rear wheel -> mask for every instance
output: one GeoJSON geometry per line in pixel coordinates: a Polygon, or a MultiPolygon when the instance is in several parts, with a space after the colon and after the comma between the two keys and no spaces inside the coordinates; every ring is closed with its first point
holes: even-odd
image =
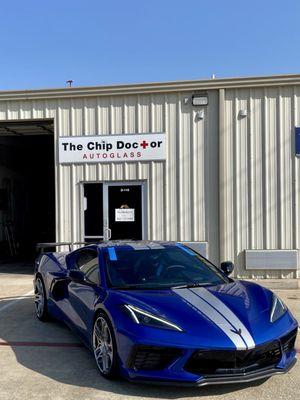
{"type": "Polygon", "coordinates": [[[47,300],[45,291],[45,287],[42,279],[39,275],[36,279],[34,291],[35,291],[35,310],[37,318],[42,321],[47,321],[49,318],[47,307],[47,300]]]}
{"type": "Polygon", "coordinates": [[[116,343],[114,334],[112,326],[108,317],[104,314],[99,314],[96,319],[94,323],[93,332],[93,350],[95,359],[99,370],[102,376],[108,379],[114,379],[118,374],[118,360],[116,343]]]}

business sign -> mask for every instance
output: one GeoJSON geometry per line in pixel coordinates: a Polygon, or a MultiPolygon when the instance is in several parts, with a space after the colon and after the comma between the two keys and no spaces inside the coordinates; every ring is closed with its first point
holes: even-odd
{"type": "Polygon", "coordinates": [[[166,160],[166,135],[162,133],[158,133],[152,134],[149,133],[145,134],[132,134],[112,135],[59,137],[59,163],[63,164],[68,163],[97,163],[118,162],[139,161],[162,160],[166,160]]]}
{"type": "Polygon", "coordinates": [[[134,222],[135,220],[135,209],[129,208],[118,208],[116,209],[115,210],[115,222],[134,222]]]}
{"type": "Polygon", "coordinates": [[[300,127],[295,127],[295,152],[296,156],[300,156],[300,127]]]}

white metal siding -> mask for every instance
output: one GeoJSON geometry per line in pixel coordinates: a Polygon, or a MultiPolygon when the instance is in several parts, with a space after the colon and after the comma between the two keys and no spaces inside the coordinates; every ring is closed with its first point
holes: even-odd
{"type": "Polygon", "coordinates": [[[226,152],[226,163],[220,178],[225,185],[223,197],[226,201],[220,205],[220,210],[227,217],[222,217],[222,233],[226,243],[221,252],[221,259],[230,259],[236,262],[238,275],[247,276],[278,277],[294,277],[296,272],[279,270],[275,271],[267,270],[259,272],[255,271],[245,273],[245,249],[299,249],[299,160],[294,153],[294,127],[300,124],[300,86],[288,86],[286,87],[234,89],[225,91],[225,106],[223,120],[223,138],[224,142],[220,152],[226,152]],[[240,109],[248,112],[247,117],[240,117],[240,109]]]}
{"type": "MultiPolygon", "coordinates": [[[[166,162],[143,162],[82,165],[59,165],[56,158],[56,179],[57,241],[77,241],[82,239],[83,227],[80,181],[109,181],[142,180],[147,182],[148,208],[148,238],[155,239],[208,242],[210,258],[214,261],[232,260],[236,263],[238,276],[252,277],[295,277],[298,272],[290,270],[245,270],[245,250],[279,250],[298,249],[300,245],[299,184],[299,159],[294,156],[294,127],[300,124],[300,93],[299,76],[281,78],[226,80],[204,82],[202,86],[209,92],[209,105],[203,108],[206,116],[203,120],[196,120],[196,108],[183,100],[192,96],[194,90],[201,89],[201,82],[192,82],[141,87],[106,88],[43,91],[29,94],[25,93],[0,94],[0,120],[40,118],[55,118],[55,136],[109,134],[155,132],[165,132],[168,138],[166,162]],[[247,117],[240,116],[240,110],[247,110],[247,117]],[[5,100],[10,96],[16,100],[5,100]],[[35,96],[45,98],[34,100],[35,96]],[[290,84],[297,78],[296,84],[290,84]],[[155,89],[157,93],[148,93],[155,89]]],[[[57,140],[55,140],[57,158],[57,140]]]]}
{"type": "Polygon", "coordinates": [[[80,181],[113,181],[142,180],[147,182],[148,206],[148,238],[166,240],[209,241],[211,258],[217,262],[219,258],[218,199],[218,91],[212,90],[209,95],[209,105],[204,120],[196,120],[196,109],[190,104],[184,104],[184,97],[191,97],[192,93],[146,94],[115,96],[81,97],[51,100],[0,101],[0,120],[53,117],[55,121],[55,136],[84,135],[161,132],[166,132],[168,141],[167,160],[162,162],[141,162],[80,165],[59,165],[57,160],[58,144],[55,139],[56,153],[56,235],[58,241],[78,241],[83,239],[83,226],[80,181]]]}

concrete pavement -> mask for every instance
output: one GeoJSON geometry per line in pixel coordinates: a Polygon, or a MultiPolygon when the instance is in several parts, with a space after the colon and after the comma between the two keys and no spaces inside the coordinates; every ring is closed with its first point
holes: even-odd
{"type": "MultiPolygon", "coordinates": [[[[300,362],[286,375],[273,377],[265,381],[248,384],[230,385],[221,385],[212,387],[196,388],[181,388],[139,385],[129,383],[120,379],[112,382],[104,379],[99,375],[92,356],[80,343],[77,338],[63,325],[57,322],[42,323],[34,316],[33,297],[30,293],[32,289],[32,276],[29,269],[23,269],[23,274],[18,274],[16,270],[4,271],[0,269],[0,400],[35,400],[70,400],[101,399],[105,400],[138,399],[196,399],[200,398],[225,400],[265,400],[269,399],[276,400],[285,399],[298,400],[300,384],[300,362]],[[14,342],[13,346],[3,345],[3,342],[14,342]]],[[[298,320],[300,320],[300,289],[283,290],[279,289],[277,293],[288,305],[298,320]]],[[[299,338],[296,346],[300,349],[300,343],[299,338]]]]}

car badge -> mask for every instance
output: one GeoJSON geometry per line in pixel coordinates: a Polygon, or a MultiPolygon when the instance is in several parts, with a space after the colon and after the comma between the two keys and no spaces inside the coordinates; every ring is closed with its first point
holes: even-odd
{"type": "Polygon", "coordinates": [[[240,337],[242,333],[242,329],[238,328],[240,329],[233,328],[235,329],[231,329],[232,332],[238,334],[240,337]]]}

